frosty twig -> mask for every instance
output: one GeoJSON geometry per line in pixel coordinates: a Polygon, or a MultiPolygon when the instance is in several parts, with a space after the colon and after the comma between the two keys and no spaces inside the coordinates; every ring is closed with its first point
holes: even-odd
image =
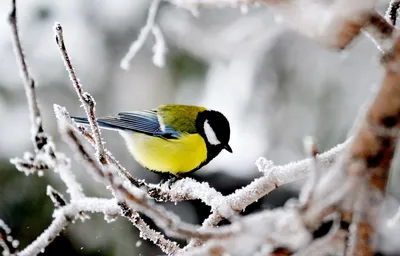
{"type": "Polygon", "coordinates": [[[37,102],[35,87],[35,83],[31,75],[30,75],[21,44],[18,28],[17,21],[17,11],[16,0],[12,0],[12,8],[9,14],[8,20],[12,31],[12,38],[13,46],[17,61],[19,65],[21,76],[23,83],[27,99],[32,129],[31,130],[33,141],[34,146],[36,151],[41,150],[43,146],[47,143],[47,135],[44,133],[42,120],[39,108],[37,102]]]}

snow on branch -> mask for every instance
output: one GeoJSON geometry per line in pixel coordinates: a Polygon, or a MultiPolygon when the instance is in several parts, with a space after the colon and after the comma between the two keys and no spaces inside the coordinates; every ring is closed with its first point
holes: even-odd
{"type": "MultiPolygon", "coordinates": [[[[8,17],[8,21],[12,32],[12,43],[14,51],[19,68],[27,99],[31,124],[31,129],[32,141],[36,153],[43,151],[44,145],[48,146],[46,149],[53,153],[54,149],[50,148],[51,142],[51,138],[44,132],[42,120],[39,107],[38,107],[35,88],[35,83],[28,69],[22,47],[17,24],[17,17],[16,0],[11,0],[12,6],[8,17]]],[[[11,163],[15,165],[18,169],[28,175],[35,173],[42,177],[44,170],[49,168],[46,163],[35,157],[37,156],[30,153],[25,153],[23,158],[17,158],[11,159],[11,163]]]]}
{"type": "Polygon", "coordinates": [[[153,229],[146,223],[144,221],[137,212],[133,211],[125,202],[118,202],[119,205],[122,211],[123,216],[129,219],[135,227],[137,227],[140,232],[140,237],[145,238],[143,239],[148,239],[156,245],[165,253],[169,255],[173,255],[181,249],[177,243],[165,238],[165,236],[159,232],[158,232],[153,229]]]}
{"type": "MultiPolygon", "coordinates": [[[[273,252],[274,248],[286,247],[292,250],[297,250],[311,241],[311,235],[303,223],[298,212],[291,209],[277,209],[273,210],[269,210],[247,216],[231,224],[231,227],[240,226],[239,232],[235,232],[232,236],[222,240],[208,240],[203,246],[195,248],[186,247],[185,255],[221,255],[228,254],[233,252],[237,255],[253,255],[257,252],[261,245],[268,245],[269,249],[273,252]],[[212,252],[219,252],[214,254],[212,252]]],[[[223,225],[221,229],[226,228],[223,225]]]]}
{"type": "MultiPolygon", "coordinates": [[[[259,170],[266,174],[262,177],[258,178],[248,185],[238,190],[233,194],[229,196],[231,202],[232,208],[238,211],[243,210],[251,203],[256,201],[279,186],[307,177],[310,173],[312,169],[313,163],[313,159],[307,159],[281,166],[265,165],[265,159],[261,158],[256,163],[258,166],[259,170]]],[[[349,138],[348,140],[336,146],[330,150],[318,156],[320,168],[329,169],[335,162],[335,161],[341,154],[346,147],[351,141],[349,138]]]]}
{"type": "Polygon", "coordinates": [[[52,138],[45,133],[42,124],[40,110],[38,107],[35,89],[34,82],[29,73],[23,52],[20,40],[17,24],[17,16],[16,1],[12,0],[12,9],[9,16],[9,23],[12,29],[13,43],[17,60],[19,64],[26,94],[28,100],[32,127],[32,135],[35,147],[35,154],[25,153],[23,159],[18,158],[14,158],[9,161],[15,165],[19,171],[23,171],[27,175],[37,172],[39,176],[43,175],[43,169],[52,169],[57,173],[59,173],[60,177],[67,187],[67,191],[70,195],[72,200],[83,198],[83,190],[81,186],[76,180],[75,175],[71,172],[69,167],[70,161],[64,154],[56,152],[56,148],[52,141],[52,138]]]}
{"type": "Polygon", "coordinates": [[[152,33],[155,39],[155,43],[153,49],[153,63],[158,67],[164,67],[165,63],[165,57],[167,49],[164,38],[160,29],[155,23],[157,13],[161,0],[153,0],[149,8],[147,20],[145,26],[141,30],[137,39],[131,45],[126,55],[122,59],[120,64],[121,68],[128,71],[130,67],[130,63],[143,46],[151,33],[152,33]]]}
{"type": "Polygon", "coordinates": [[[18,252],[18,256],[29,256],[36,255],[44,251],[47,246],[57,237],[64,228],[75,221],[79,217],[81,212],[98,213],[102,213],[108,215],[118,215],[120,210],[115,200],[115,199],[86,198],[85,198],[73,202],[54,211],[53,215],[54,219],[48,228],[34,241],[30,244],[24,249],[22,251],[18,252]]]}

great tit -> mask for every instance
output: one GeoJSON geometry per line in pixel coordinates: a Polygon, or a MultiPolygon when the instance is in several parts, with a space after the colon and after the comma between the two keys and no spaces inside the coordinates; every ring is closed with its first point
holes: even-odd
{"type": "MultiPolygon", "coordinates": [[[[172,177],[176,179],[198,170],[207,164],[214,158],[224,149],[232,154],[232,150],[228,143],[230,138],[230,126],[226,117],[220,112],[197,106],[172,104],[168,105],[162,105],[155,109],[139,111],[125,112],[121,112],[114,116],[110,116],[96,119],[98,124],[101,128],[114,130],[118,131],[125,141],[130,152],[136,161],[146,169],[162,174],[164,179],[168,176],[172,177]]],[[[71,117],[77,122],[83,124],[88,124],[87,118],[81,117],[71,117]]]]}

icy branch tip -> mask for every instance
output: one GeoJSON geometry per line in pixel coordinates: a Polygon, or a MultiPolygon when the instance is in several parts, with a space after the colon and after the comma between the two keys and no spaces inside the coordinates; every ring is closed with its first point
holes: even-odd
{"type": "Polygon", "coordinates": [[[54,30],[58,33],[58,32],[62,32],[62,27],[60,23],[58,22],[56,22],[54,26],[54,30]]]}
{"type": "Polygon", "coordinates": [[[53,107],[55,115],[57,119],[62,120],[67,119],[65,118],[69,117],[69,114],[65,107],[59,106],[61,105],[54,104],[53,107]]]}
{"type": "Polygon", "coordinates": [[[124,58],[124,59],[121,60],[120,65],[120,66],[123,70],[128,71],[130,69],[130,65],[129,61],[124,58]]]}
{"type": "Polygon", "coordinates": [[[95,100],[94,99],[89,93],[85,92],[84,93],[83,91],[82,96],[84,100],[90,107],[94,107],[96,104],[95,100]]]}
{"type": "Polygon", "coordinates": [[[255,164],[257,167],[260,173],[261,172],[265,172],[274,165],[273,162],[274,161],[268,160],[267,159],[263,157],[259,157],[256,161],[255,164]]]}

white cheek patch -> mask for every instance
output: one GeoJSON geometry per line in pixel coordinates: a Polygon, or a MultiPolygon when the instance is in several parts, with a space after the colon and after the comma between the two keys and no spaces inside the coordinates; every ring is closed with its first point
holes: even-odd
{"type": "Polygon", "coordinates": [[[216,135],[214,131],[210,125],[209,124],[207,119],[204,123],[204,130],[206,137],[208,141],[211,145],[216,145],[221,144],[219,140],[218,140],[216,135]]]}

